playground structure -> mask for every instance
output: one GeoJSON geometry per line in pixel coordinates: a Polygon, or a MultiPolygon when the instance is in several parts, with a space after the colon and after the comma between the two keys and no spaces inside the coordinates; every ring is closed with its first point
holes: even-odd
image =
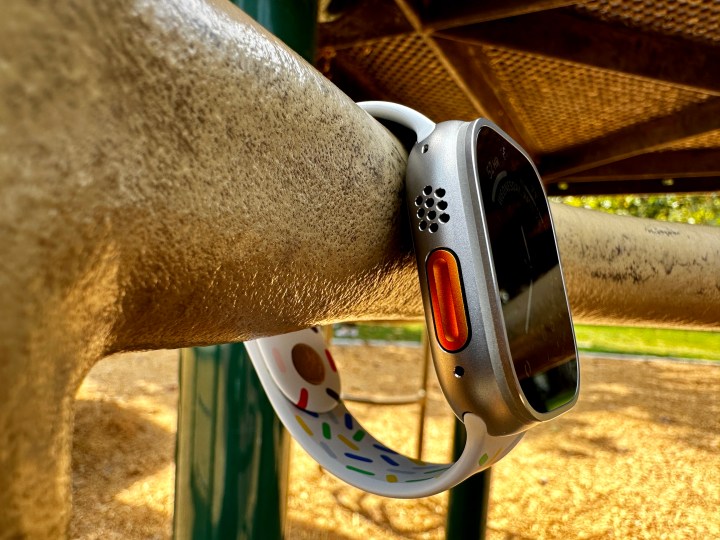
{"type": "MultiPolygon", "coordinates": [[[[399,232],[404,160],[402,147],[327,80],[229,4],[189,1],[174,5],[149,0],[129,5],[9,3],[0,27],[4,36],[0,52],[6,63],[0,82],[0,139],[2,187],[0,299],[5,310],[0,325],[3,358],[0,373],[6,389],[0,402],[1,531],[4,536],[61,537],[66,529],[69,512],[69,458],[73,393],[94,362],[112,352],[229,342],[340,320],[417,318],[421,310],[409,246],[399,232]]],[[[614,217],[559,207],[554,209],[573,311],[576,320],[716,328],[720,317],[720,289],[716,270],[720,264],[720,237],[716,230],[614,217]]]]}

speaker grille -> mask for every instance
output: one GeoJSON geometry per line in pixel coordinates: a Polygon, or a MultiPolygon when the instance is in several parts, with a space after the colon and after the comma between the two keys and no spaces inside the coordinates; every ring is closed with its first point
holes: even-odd
{"type": "Polygon", "coordinates": [[[416,208],[415,216],[417,220],[417,226],[420,231],[428,231],[433,234],[438,231],[440,226],[448,222],[450,218],[448,211],[448,203],[444,198],[447,192],[442,188],[433,188],[433,186],[427,185],[414,200],[416,208]]]}

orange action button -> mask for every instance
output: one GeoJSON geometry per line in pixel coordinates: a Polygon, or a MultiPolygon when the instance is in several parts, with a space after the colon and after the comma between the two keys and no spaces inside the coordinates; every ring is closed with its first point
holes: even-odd
{"type": "Polygon", "coordinates": [[[449,352],[454,352],[463,348],[467,343],[469,336],[469,328],[466,315],[464,295],[460,275],[459,262],[451,251],[443,249],[438,249],[429,256],[426,263],[426,271],[432,304],[433,318],[437,339],[442,347],[449,352]]]}

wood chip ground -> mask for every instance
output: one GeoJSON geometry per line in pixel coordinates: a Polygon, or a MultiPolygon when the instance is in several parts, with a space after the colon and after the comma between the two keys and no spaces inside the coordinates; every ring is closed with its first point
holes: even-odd
{"type": "MultiPolygon", "coordinates": [[[[705,539],[720,538],[720,365],[627,361],[587,356],[582,358],[582,396],[577,408],[560,419],[530,431],[522,444],[494,468],[488,540],[571,539],[705,539]]],[[[79,539],[135,539],[170,538],[172,525],[177,390],[177,351],[159,351],[148,353],[119,355],[100,362],[78,392],[73,459],[74,512],[70,536],[79,539]]],[[[323,472],[296,444],[292,448],[286,537],[290,539],[443,539],[447,495],[417,500],[393,500],[364,494],[323,472]]],[[[334,352],[343,374],[344,389],[355,394],[383,395],[414,392],[420,383],[420,348],[336,346],[334,352]]],[[[384,434],[384,442],[411,454],[415,450],[419,406],[353,406],[354,410],[370,431],[384,434]]],[[[444,460],[449,454],[453,421],[435,381],[430,382],[423,459],[444,460]]]]}

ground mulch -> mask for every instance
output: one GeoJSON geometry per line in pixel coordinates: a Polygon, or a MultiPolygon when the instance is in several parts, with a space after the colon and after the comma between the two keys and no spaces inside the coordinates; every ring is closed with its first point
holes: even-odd
{"type": "MultiPolygon", "coordinates": [[[[559,420],[530,431],[518,448],[494,468],[488,536],[489,540],[594,538],[703,539],[720,538],[720,366],[664,361],[631,361],[583,356],[582,397],[577,407],[559,420]]],[[[177,396],[177,351],[158,351],[149,353],[120,355],[104,360],[93,369],[78,393],[73,460],[74,512],[70,536],[80,539],[128,539],[169,538],[172,528],[175,429],[177,396]]],[[[443,538],[447,495],[407,501],[367,495],[329,476],[295,445],[292,450],[286,538],[294,539],[356,539],[443,538]]],[[[344,390],[360,396],[414,394],[420,383],[421,349],[404,347],[334,346],[334,355],[342,370],[344,390]]],[[[419,416],[418,405],[376,406],[350,404],[369,430],[384,434],[383,441],[404,452],[415,453],[419,416]]],[[[453,419],[432,377],[428,397],[423,456],[427,460],[445,460],[449,454],[453,419]]]]}

